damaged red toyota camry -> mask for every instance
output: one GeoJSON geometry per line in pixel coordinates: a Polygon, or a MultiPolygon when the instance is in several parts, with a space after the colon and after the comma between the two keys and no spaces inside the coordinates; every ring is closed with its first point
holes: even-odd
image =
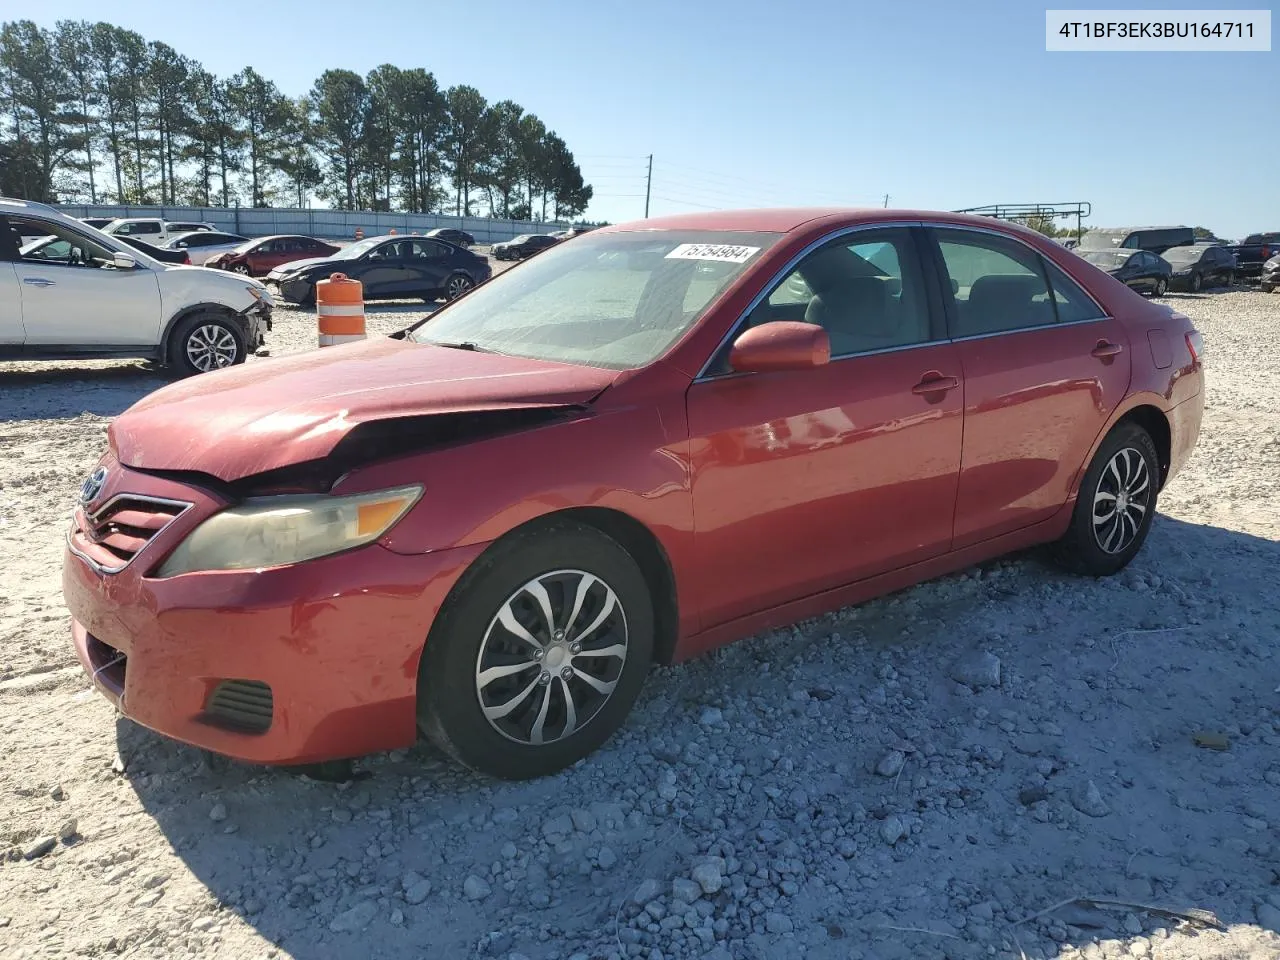
{"type": "Polygon", "coordinates": [[[1154,304],[1039,234],[994,220],[912,211],[766,210],[684,216],[603,228],[542,253],[395,336],[250,364],[174,384],[143,399],[111,424],[107,453],[83,486],[66,545],[64,587],[78,657],[100,690],[130,718],[167,736],[248,761],[297,765],[407,746],[422,732],[466,765],[503,778],[547,775],[591,753],[623,723],[652,664],[684,659],[721,644],[1042,542],[1071,570],[1096,577],[1121,570],[1145,542],[1160,490],[1186,461],[1197,439],[1203,403],[1200,337],[1186,316],[1154,304]]]}

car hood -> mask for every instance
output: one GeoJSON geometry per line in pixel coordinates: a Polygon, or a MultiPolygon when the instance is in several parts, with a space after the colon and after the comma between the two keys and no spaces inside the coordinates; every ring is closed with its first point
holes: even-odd
{"type": "Polygon", "coordinates": [[[331,262],[336,262],[333,257],[317,257],[289,261],[275,268],[271,272],[272,275],[282,275],[291,273],[317,265],[331,262]]]}
{"type": "Polygon", "coordinates": [[[439,414],[562,407],[587,403],[618,378],[617,371],[446,348],[386,337],[347,346],[326,348],[288,358],[259,361],[196,377],[162,388],[132,406],[113,422],[108,432],[112,448],[121,463],[139,469],[197,471],[229,482],[277,468],[324,458],[353,427],[371,421],[439,414]]]}

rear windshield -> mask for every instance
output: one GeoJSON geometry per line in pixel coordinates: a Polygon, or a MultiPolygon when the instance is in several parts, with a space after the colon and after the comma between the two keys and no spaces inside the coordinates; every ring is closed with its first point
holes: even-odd
{"type": "Polygon", "coordinates": [[[1171,262],[1192,263],[1199,261],[1203,254],[1206,248],[1186,247],[1175,247],[1166,251],[1161,255],[1167,260],[1171,262]]]}
{"type": "Polygon", "coordinates": [[[497,276],[418,325],[410,336],[421,343],[466,344],[471,348],[522,357],[619,369],[638,368],[658,358],[693,326],[711,302],[778,240],[779,233],[692,231],[639,231],[584,235],[572,244],[556,245],[509,272],[497,276]]]}

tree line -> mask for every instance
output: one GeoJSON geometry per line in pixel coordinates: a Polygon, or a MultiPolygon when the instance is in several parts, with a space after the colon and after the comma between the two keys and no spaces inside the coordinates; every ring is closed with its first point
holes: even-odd
{"type": "Polygon", "coordinates": [[[303,206],[313,193],[337,208],[495,216],[516,219],[575,218],[585,210],[593,194],[565,141],[511,99],[491,103],[472,85],[441,88],[430,71],[383,64],[363,76],[345,69],[324,70],[306,96],[291,98],[251,67],[222,79],[168,45],[105,22],[61,21],[51,31],[25,19],[0,25],[0,193],[36,201],[214,206],[303,206]]]}

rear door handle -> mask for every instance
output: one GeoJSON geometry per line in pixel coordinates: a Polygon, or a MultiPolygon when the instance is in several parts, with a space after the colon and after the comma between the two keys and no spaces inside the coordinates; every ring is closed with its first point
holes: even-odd
{"type": "Polygon", "coordinates": [[[1121,345],[1109,342],[1105,340],[1100,340],[1091,352],[1092,356],[1098,358],[1106,358],[1113,357],[1121,353],[1124,349],[1121,345]]]}
{"type": "Polygon", "coordinates": [[[29,277],[27,278],[23,278],[23,283],[29,285],[41,287],[46,287],[55,285],[55,281],[40,277],[29,277]]]}
{"type": "Polygon", "coordinates": [[[923,395],[946,392],[956,388],[960,385],[959,378],[943,376],[935,372],[931,372],[912,388],[912,393],[919,395],[923,395]]]}

